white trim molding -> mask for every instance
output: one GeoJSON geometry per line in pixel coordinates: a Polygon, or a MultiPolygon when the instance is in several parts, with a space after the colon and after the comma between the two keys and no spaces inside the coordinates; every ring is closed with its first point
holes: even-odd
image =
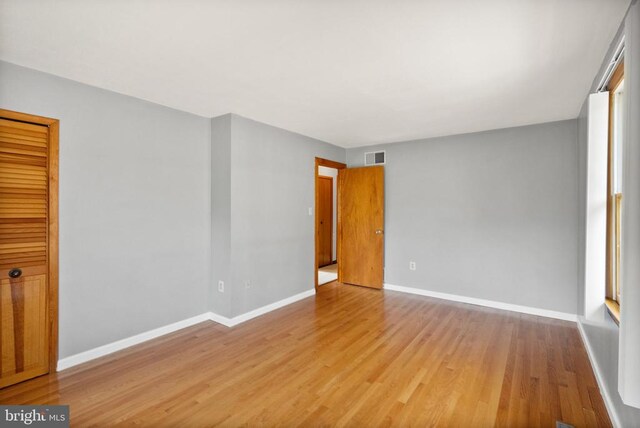
{"type": "Polygon", "coordinates": [[[609,93],[589,94],[588,101],[588,126],[586,186],[585,212],[584,271],[585,284],[584,289],[584,309],[586,318],[594,320],[602,319],[605,290],[605,283],[602,279],[606,277],[606,232],[607,226],[606,217],[607,195],[607,165],[609,128],[609,93]]]}
{"type": "Polygon", "coordinates": [[[233,327],[233,319],[223,316],[213,312],[209,312],[208,314],[209,320],[227,327],[233,327]]]}
{"type": "Polygon", "coordinates": [[[246,313],[230,318],[225,317],[212,312],[210,314],[210,319],[213,321],[228,327],[232,327],[267,313],[309,297],[315,294],[315,289],[311,289],[306,291],[267,305],[261,307],[246,313]]]}
{"type": "Polygon", "coordinates": [[[311,296],[315,294],[315,289],[311,289],[306,291],[245,313],[232,318],[225,317],[212,312],[208,312],[203,314],[145,332],[83,352],[61,359],[57,362],[57,370],[61,371],[72,367],[116,352],[142,343],[205,321],[212,321],[227,327],[232,327],[275,310],[311,296]]]}
{"type": "Polygon", "coordinates": [[[532,307],[513,304],[464,296],[438,292],[421,289],[384,283],[384,289],[394,291],[425,296],[452,301],[482,306],[522,313],[575,322],[577,321],[577,315],[575,314],[556,311],[532,307]]]}
{"type": "Polygon", "coordinates": [[[590,362],[596,378],[599,389],[612,422],[613,426],[617,428],[622,426],[614,405],[611,399],[611,396],[609,390],[606,385],[604,378],[586,333],[583,326],[582,321],[578,319],[577,324],[580,335],[585,347],[590,362]]]}
{"type": "Polygon", "coordinates": [[[142,333],[120,340],[86,351],[58,360],[57,366],[57,370],[61,371],[69,368],[110,354],[150,340],[191,326],[211,319],[210,313],[205,313],[142,333]]]}

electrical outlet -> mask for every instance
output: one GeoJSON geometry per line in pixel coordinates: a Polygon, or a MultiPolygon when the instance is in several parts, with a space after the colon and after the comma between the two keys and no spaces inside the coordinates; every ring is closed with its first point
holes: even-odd
{"type": "Polygon", "coordinates": [[[251,287],[251,281],[249,280],[247,280],[244,282],[245,286],[246,289],[250,289],[251,287]]]}
{"type": "Polygon", "coordinates": [[[218,281],[218,290],[219,292],[224,293],[224,281],[218,281]]]}
{"type": "Polygon", "coordinates": [[[414,261],[410,261],[409,264],[409,269],[413,271],[417,270],[416,269],[416,262],[414,261]]]}

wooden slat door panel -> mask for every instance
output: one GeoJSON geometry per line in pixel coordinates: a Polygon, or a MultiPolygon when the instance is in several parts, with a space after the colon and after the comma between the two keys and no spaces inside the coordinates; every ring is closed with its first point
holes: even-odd
{"type": "Polygon", "coordinates": [[[49,127],[10,120],[0,119],[0,319],[0,388],[49,372],[49,315],[48,311],[49,213],[49,127]],[[18,278],[10,278],[9,273],[12,269],[20,269],[23,274],[18,278]]]}
{"type": "Polygon", "coordinates": [[[338,205],[339,243],[338,260],[339,278],[342,283],[357,285],[380,289],[383,285],[384,219],[384,170],[382,166],[342,169],[338,171],[338,205]]]}
{"type": "Polygon", "coordinates": [[[47,298],[47,282],[45,274],[36,275],[23,277],[15,280],[5,279],[0,280],[0,301],[2,317],[2,324],[0,346],[2,358],[0,365],[0,388],[9,385],[37,376],[47,373],[49,368],[48,355],[47,298]]]}

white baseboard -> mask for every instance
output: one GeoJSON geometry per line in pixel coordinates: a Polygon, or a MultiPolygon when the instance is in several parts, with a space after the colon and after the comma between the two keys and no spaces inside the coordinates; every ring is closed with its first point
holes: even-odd
{"type": "Polygon", "coordinates": [[[213,312],[209,312],[208,314],[209,318],[208,319],[219,324],[223,325],[227,327],[231,327],[236,324],[233,324],[233,319],[217,314],[213,312]]]}
{"type": "Polygon", "coordinates": [[[173,332],[206,321],[213,321],[228,327],[232,327],[267,313],[311,296],[315,294],[315,288],[295,295],[232,318],[225,317],[212,312],[209,312],[184,320],[136,335],[61,359],[57,362],[57,370],[61,371],[92,360],[173,332]]]}
{"type": "Polygon", "coordinates": [[[142,333],[114,342],[83,352],[61,359],[57,362],[57,370],[60,371],[124,349],[147,341],[176,331],[191,326],[211,319],[210,313],[205,313],[200,315],[161,327],[142,333]]]}
{"type": "Polygon", "coordinates": [[[419,295],[459,302],[488,307],[510,311],[540,316],[576,322],[577,318],[576,314],[555,311],[513,304],[476,298],[438,292],[421,289],[384,283],[384,289],[389,290],[419,295]]]}
{"type": "Polygon", "coordinates": [[[212,321],[219,323],[228,327],[232,327],[267,313],[288,305],[311,296],[315,294],[315,289],[311,289],[306,291],[270,304],[264,306],[243,314],[230,318],[219,315],[212,312],[210,313],[212,321]]]}
{"type": "Polygon", "coordinates": [[[613,425],[617,428],[622,426],[614,405],[611,399],[611,396],[605,382],[604,381],[603,376],[587,335],[583,327],[582,322],[579,318],[577,322],[579,331],[592,367],[602,396],[607,410],[610,416],[613,425]]]}

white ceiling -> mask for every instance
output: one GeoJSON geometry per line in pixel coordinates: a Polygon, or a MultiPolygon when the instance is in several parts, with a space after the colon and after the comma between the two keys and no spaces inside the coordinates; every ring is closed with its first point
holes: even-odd
{"type": "Polygon", "coordinates": [[[631,0],[360,0],[234,0],[225,1],[115,0],[0,0],[0,59],[207,117],[231,112],[346,147],[462,133],[575,118],[631,0]]]}

